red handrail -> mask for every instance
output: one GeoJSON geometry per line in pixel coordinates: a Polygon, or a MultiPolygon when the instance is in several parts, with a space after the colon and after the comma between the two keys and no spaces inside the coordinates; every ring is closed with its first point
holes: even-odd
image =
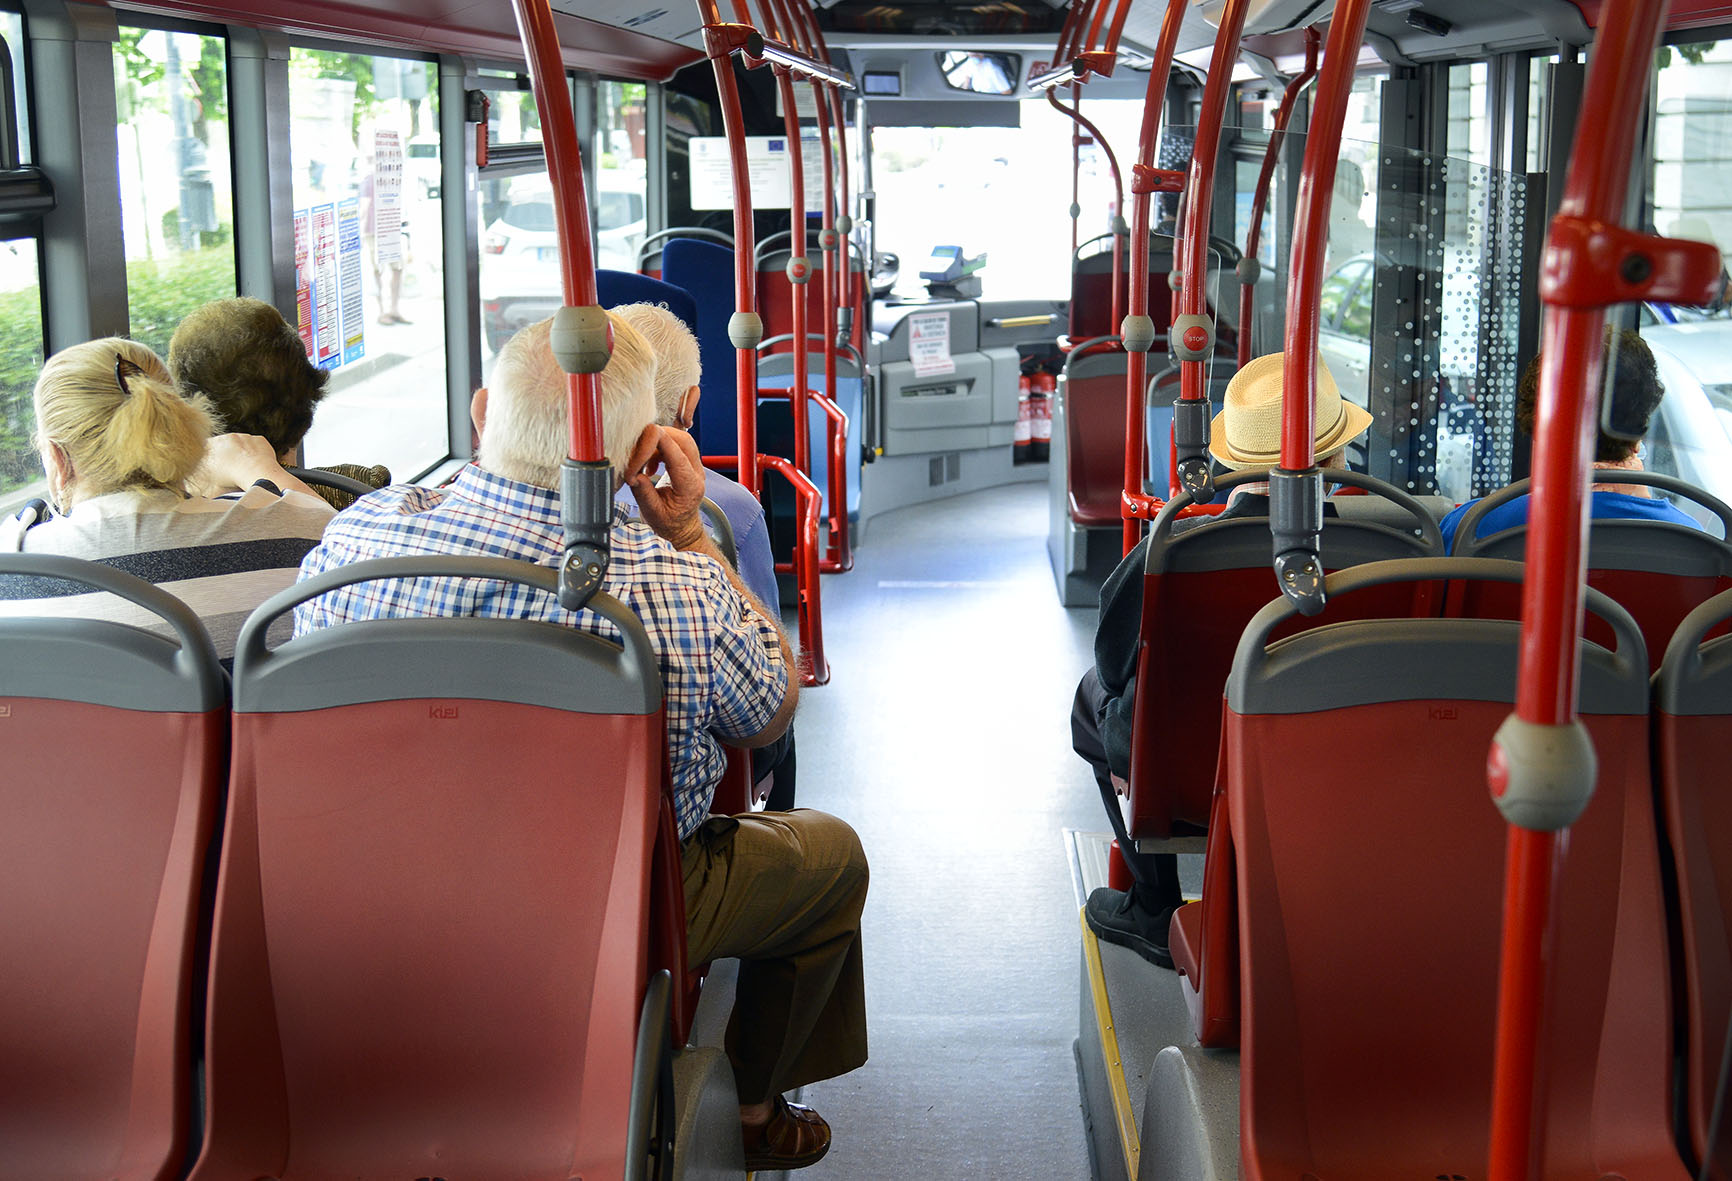
{"type": "Polygon", "coordinates": [[[1332,19],[1323,64],[1313,94],[1313,105],[1296,204],[1284,340],[1283,393],[1283,423],[1280,468],[1297,473],[1313,466],[1319,295],[1327,241],[1335,172],[1346,113],[1370,0],[1341,0],[1332,19]]]}
{"type": "MultiPolygon", "coordinates": [[[[1164,186],[1153,168],[1174,51],[1187,4],[1186,0],[1169,0],[1151,64],[1139,134],[1137,159],[1133,167],[1131,233],[1127,320],[1147,320],[1149,300],[1150,195],[1164,186]]],[[[1153,501],[1144,492],[1144,474],[1147,469],[1145,413],[1147,351],[1152,341],[1137,340],[1121,323],[1121,333],[1127,340],[1126,450],[1123,497],[1123,552],[1128,553],[1140,540],[1140,519],[1153,516],[1153,501]]]]}
{"type": "Polygon", "coordinates": [[[788,145],[790,172],[790,257],[787,270],[789,280],[794,342],[791,404],[794,432],[793,448],[796,467],[809,475],[811,471],[808,400],[810,391],[809,358],[806,339],[807,323],[807,284],[810,274],[810,264],[806,252],[807,238],[802,133],[796,108],[792,74],[780,66],[774,68],[784,111],[784,127],[788,145]]]}
{"type": "MultiPolygon", "coordinates": [[[[1262,224],[1270,183],[1283,143],[1293,109],[1301,92],[1316,76],[1321,37],[1315,25],[1304,29],[1305,59],[1302,71],[1289,80],[1275,114],[1272,129],[1254,194],[1244,253],[1253,281],[1260,268],[1258,257],[1262,224]]],[[[1238,333],[1237,364],[1243,368],[1251,358],[1255,282],[1244,282],[1242,275],[1238,333]]]]}
{"type": "MultiPolygon", "coordinates": [[[[1115,209],[1111,297],[1111,320],[1116,326],[1122,318],[1121,295],[1124,272],[1124,235],[1120,230],[1123,224],[1124,192],[1121,173],[1115,153],[1096,125],[1080,113],[1080,84],[1076,84],[1073,90],[1074,107],[1068,108],[1058,101],[1055,89],[1048,89],[1046,93],[1050,106],[1073,120],[1077,127],[1088,132],[1101,147],[1106,156],[1114,185],[1115,209]]],[[[1077,196],[1076,185],[1081,163],[1076,151],[1081,140],[1073,130],[1073,207],[1077,196]]],[[[1073,263],[1076,248],[1077,222],[1073,216],[1073,263]]]]}
{"type": "MultiPolygon", "coordinates": [[[[593,307],[598,305],[587,200],[569,92],[565,84],[565,69],[548,0],[513,0],[513,6],[530,69],[534,98],[546,131],[545,142],[560,251],[563,300],[567,307],[593,307]]],[[[605,461],[597,372],[566,374],[569,394],[569,453],[572,460],[589,464],[605,461]]]]}
{"type": "MultiPolygon", "coordinates": [[[[1197,132],[1186,189],[1185,216],[1176,269],[1181,277],[1178,302],[1180,315],[1202,317],[1209,313],[1204,297],[1213,190],[1226,105],[1249,0],[1226,0],[1217,32],[1199,114],[1197,132]]],[[[1188,359],[1180,352],[1180,399],[1189,402],[1206,401],[1204,358],[1188,359]]],[[[1192,328],[1182,329],[1181,345],[1192,352],[1213,353],[1216,331],[1212,322],[1204,334],[1192,328]]],[[[1179,463],[1207,457],[1199,439],[1193,455],[1181,439],[1178,450],[1179,463]]]]}
{"type": "MultiPolygon", "coordinates": [[[[1612,0],[1603,8],[1579,118],[1579,127],[1559,209],[1548,234],[1542,269],[1542,360],[1535,430],[1515,721],[1551,731],[1577,726],[1575,694],[1591,470],[1603,367],[1604,306],[1627,299],[1653,297],[1699,303],[1718,283],[1719,256],[1710,245],[1676,243],[1619,229],[1642,104],[1631,97],[1645,94],[1666,0],[1612,0]]],[[[1511,774],[1506,749],[1521,731],[1506,721],[1487,759],[1491,793],[1509,822],[1489,1170],[1490,1181],[1519,1181],[1544,1174],[1538,1156],[1545,1135],[1540,1042],[1549,982],[1552,893],[1565,848],[1557,830],[1574,821],[1570,815],[1543,824],[1518,814],[1527,787],[1511,774]]],[[[1591,766],[1570,785],[1578,813],[1593,791],[1591,766]]]]}

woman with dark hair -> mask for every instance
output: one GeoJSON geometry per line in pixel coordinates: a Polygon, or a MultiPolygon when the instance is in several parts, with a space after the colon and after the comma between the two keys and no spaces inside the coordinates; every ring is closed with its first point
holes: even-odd
{"type": "MultiPolygon", "coordinates": [[[[183,318],[169,344],[168,367],[183,393],[207,398],[228,431],[266,438],[282,464],[294,464],[302,441],[312,424],[316,405],[324,396],[328,373],[310,362],[300,335],[270,303],[245,297],[211,301],[183,318]]],[[[390,483],[391,475],[386,467],[339,464],[323,469],[378,489],[390,483]]],[[[315,491],[337,509],[346,508],[355,498],[347,492],[318,485],[315,491]]]]}
{"type": "MultiPolygon", "coordinates": [[[[232,658],[240,624],[264,599],[294,582],[301,559],[320,539],[333,510],[281,467],[264,438],[232,435],[210,438],[216,422],[203,396],[181,397],[160,358],[142,344],[109,337],[66,349],[47,360],[35,386],[36,446],[43,461],[52,507],[40,500],[0,525],[0,551],[53,554],[97,561],[151,581],[185,601],[202,618],[223,660],[232,658]],[[242,488],[238,495],[212,499],[188,491],[195,478],[200,485],[242,488]]],[[[104,593],[47,596],[41,579],[0,577],[0,611],[15,614],[99,617],[142,626],[161,625],[157,617],[104,593]]]]}

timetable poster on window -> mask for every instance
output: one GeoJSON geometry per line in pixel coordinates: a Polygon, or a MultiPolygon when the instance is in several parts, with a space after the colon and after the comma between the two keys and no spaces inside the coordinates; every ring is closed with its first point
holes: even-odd
{"type": "Polygon", "coordinates": [[[297,327],[308,356],[313,356],[315,351],[315,328],[312,295],[313,280],[311,262],[311,242],[310,217],[307,210],[296,211],[293,218],[297,316],[297,327]]]}
{"type": "Polygon", "coordinates": [[[331,369],[339,367],[342,362],[336,219],[335,205],[325,204],[312,209],[312,240],[313,284],[312,299],[315,317],[315,350],[311,358],[320,368],[331,369]]]}
{"type": "Polygon", "coordinates": [[[339,277],[342,339],[342,364],[349,364],[359,360],[365,353],[364,333],[365,317],[364,313],[359,198],[346,198],[337,204],[338,273],[339,277]]]}
{"type": "Polygon", "coordinates": [[[404,168],[404,155],[401,136],[395,130],[379,130],[374,133],[373,153],[374,163],[372,190],[374,205],[372,214],[376,262],[381,265],[401,265],[403,260],[402,209],[402,191],[404,168]]]}
{"type": "Polygon", "coordinates": [[[294,213],[296,293],[298,328],[310,359],[321,368],[332,370],[365,356],[362,218],[359,199],[349,198],[337,203],[321,205],[294,213]]]}

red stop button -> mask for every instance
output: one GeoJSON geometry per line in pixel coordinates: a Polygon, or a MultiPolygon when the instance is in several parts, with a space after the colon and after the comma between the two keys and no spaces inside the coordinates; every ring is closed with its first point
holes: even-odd
{"type": "Polygon", "coordinates": [[[1209,342],[1207,330],[1201,326],[1193,325],[1185,330],[1182,337],[1185,347],[1192,352],[1200,352],[1206,348],[1209,342]]]}

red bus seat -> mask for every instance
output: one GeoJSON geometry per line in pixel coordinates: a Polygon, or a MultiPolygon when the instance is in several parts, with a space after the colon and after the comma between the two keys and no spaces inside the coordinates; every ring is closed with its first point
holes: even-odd
{"type": "Polygon", "coordinates": [[[178,600],[140,579],[100,565],[59,556],[0,556],[0,581],[58,579],[40,586],[107,590],[163,617],[176,638],[98,619],[0,618],[0,913],[0,1177],[26,1181],[48,1178],[178,1178],[185,1166],[189,1138],[195,1020],[195,947],[204,869],[227,763],[226,685],[213,648],[195,614],[178,600]]]}
{"type": "Polygon", "coordinates": [[[1125,465],[1125,391],[1127,356],[1114,339],[1110,348],[1075,350],[1066,357],[1059,396],[1065,400],[1064,415],[1068,508],[1071,521],[1080,527],[1119,527],[1122,520],[1120,507],[1125,465]]]}
{"type": "MultiPolygon", "coordinates": [[[[1627,609],[1641,626],[1653,672],[1683,618],[1713,595],[1732,588],[1732,545],[1706,532],[1681,525],[1651,520],[1595,519],[1590,522],[1587,583],[1627,609]]],[[[1486,496],[1465,514],[1458,527],[1454,552],[1458,555],[1523,560],[1527,529],[1521,525],[1476,539],[1473,533],[1486,512],[1527,492],[1530,481],[1524,480],[1486,496]]],[[[1520,588],[1494,583],[1471,583],[1450,587],[1448,613],[1475,618],[1520,618],[1520,588]]],[[[1732,537],[1732,508],[1708,493],[1674,477],[1643,471],[1618,471],[1617,482],[1657,487],[1692,501],[1720,520],[1723,534],[1732,537]]],[[[1589,618],[1587,638],[1604,645],[1609,637],[1602,622],[1589,618]]]]}
{"type": "MultiPolygon", "coordinates": [[[[1732,592],[1723,592],[1688,615],[1669,645],[1655,681],[1654,707],[1656,770],[1676,880],[1679,945],[1675,961],[1682,975],[1684,1054],[1684,1110],[1689,1144],[1698,1162],[1709,1150],[1710,1123],[1732,1004],[1732,792],[1725,790],[1724,756],[1732,737],[1732,637],[1703,640],[1732,614],[1732,592]]],[[[1714,1146],[1708,1176],[1721,1181],[1732,1177],[1732,1147],[1723,1134],[1714,1146]]]]}
{"type": "MultiPolygon", "coordinates": [[[[1127,831],[1134,840],[1171,837],[1174,824],[1205,825],[1209,820],[1221,718],[1221,695],[1243,627],[1279,591],[1272,574],[1268,518],[1180,518],[1178,514],[1194,502],[1186,493],[1169,501],[1152,524],[1145,565],[1143,610],[1137,667],[1127,831]]],[[[1373,561],[1442,555],[1442,543],[1435,519],[1416,498],[1375,478],[1352,472],[1331,471],[1326,479],[1377,494],[1338,508],[1342,516],[1324,518],[1321,551],[1327,571],[1373,561]]],[[[1441,606],[1441,587],[1396,584],[1360,594],[1311,621],[1297,616],[1284,626],[1283,635],[1314,625],[1352,618],[1436,614],[1441,606]]],[[[1216,480],[1220,500],[1234,487],[1266,478],[1261,472],[1242,472],[1216,480]]]]}
{"type": "MultiPolygon", "coordinates": [[[[1317,1176],[1337,1181],[1486,1174],[1506,826],[1486,796],[1486,750],[1513,702],[1520,626],[1512,620],[1448,619],[1351,620],[1268,643],[1295,608],[1281,600],[1261,610],[1244,634],[1227,688],[1227,796],[1237,860],[1242,973],[1241,1148],[1247,1178],[1317,1176]]],[[[1597,793],[1570,833],[1557,884],[1553,980],[1543,1052],[1549,1069],[1540,1174],[1555,1181],[1598,1181],[1607,1176],[1685,1179],[1671,1127],[1671,1032],[1664,913],[1648,765],[1647,664],[1640,633],[1627,612],[1591,590],[1588,607],[1607,622],[1617,648],[1580,643],[1580,710],[1600,760],[1597,793]]],[[[1403,580],[1474,577],[1520,582],[1522,569],[1514,563],[1437,559],[1375,564],[1329,577],[1331,599],[1403,580]]]]}
{"type": "Polygon", "coordinates": [[[654,653],[637,618],[605,594],[590,602],[622,638],[616,643],[557,623],[452,617],[373,620],[313,632],[266,652],[265,626],[297,604],[340,586],[377,579],[431,576],[491,578],[555,594],[556,571],[504,560],[426,556],[362,562],[301,583],[266,602],[242,629],[236,656],[233,773],[217,895],[210,982],[205,1145],[192,1177],[217,1178],[618,1177],[642,1136],[659,1070],[634,1062],[641,1033],[650,1045],[669,1015],[645,1004],[652,851],[667,775],[660,682],[654,653]]]}

